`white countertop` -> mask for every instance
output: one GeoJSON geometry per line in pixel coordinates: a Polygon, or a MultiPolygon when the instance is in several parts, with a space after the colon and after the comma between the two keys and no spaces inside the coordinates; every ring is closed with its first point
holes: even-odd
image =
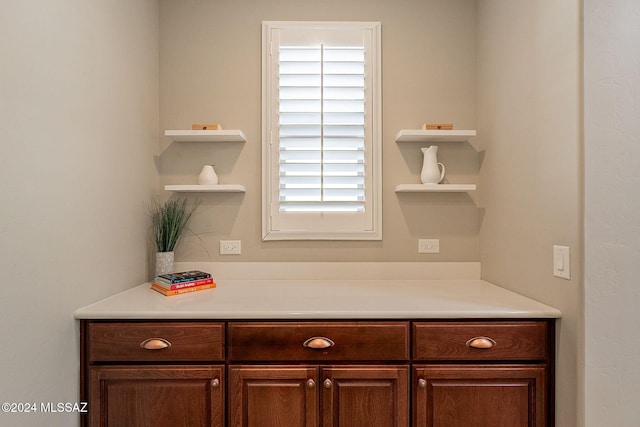
{"type": "Polygon", "coordinates": [[[463,318],[559,318],[562,314],[556,309],[481,280],[217,280],[217,288],[174,296],[166,297],[150,289],[148,283],[138,286],[78,310],[74,313],[77,319],[320,319],[424,319],[463,318]]]}

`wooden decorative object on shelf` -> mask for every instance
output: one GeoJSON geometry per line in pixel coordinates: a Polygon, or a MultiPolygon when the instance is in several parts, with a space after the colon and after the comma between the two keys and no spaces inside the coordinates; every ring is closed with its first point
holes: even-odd
{"type": "Polygon", "coordinates": [[[204,124],[192,124],[192,130],[222,130],[222,126],[220,124],[214,123],[206,123],[204,124]]]}
{"type": "Polygon", "coordinates": [[[423,130],[453,130],[453,124],[451,123],[424,123],[422,127],[423,130]]]}

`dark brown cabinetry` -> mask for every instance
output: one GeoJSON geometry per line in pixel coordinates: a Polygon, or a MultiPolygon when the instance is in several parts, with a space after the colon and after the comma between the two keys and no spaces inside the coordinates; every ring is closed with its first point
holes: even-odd
{"type": "Polygon", "coordinates": [[[400,427],[409,425],[409,373],[408,366],[345,366],[345,367],[322,368],[322,397],[321,402],[323,427],[357,427],[361,426],[380,427],[400,427]]]}
{"type": "Polygon", "coordinates": [[[413,426],[419,427],[553,427],[553,361],[552,354],[554,337],[552,321],[501,321],[447,322],[413,322],[413,426]]]}
{"type": "Polygon", "coordinates": [[[319,367],[311,366],[297,367],[288,365],[278,366],[263,365],[255,366],[230,366],[229,375],[229,427],[251,426],[272,427],[286,426],[315,427],[319,425],[326,427],[407,427],[409,423],[409,407],[408,366],[371,366],[367,365],[331,367],[319,367]]]}
{"type": "Polygon", "coordinates": [[[230,361],[271,361],[294,360],[323,361],[380,361],[409,360],[410,335],[409,322],[382,322],[361,321],[354,322],[230,322],[228,327],[229,357],[230,361]]]}
{"type": "Polygon", "coordinates": [[[82,424],[93,426],[334,427],[553,427],[554,421],[553,388],[554,320],[440,321],[271,321],[267,322],[147,321],[98,321],[82,320],[81,325],[82,399],[89,402],[89,413],[82,424]]]}
{"type": "Polygon", "coordinates": [[[416,379],[414,399],[414,427],[446,426],[451,427],[537,427],[546,426],[545,382],[546,368],[542,366],[525,367],[514,365],[487,365],[453,366],[421,365],[414,367],[414,375],[416,379]]]}
{"type": "Polygon", "coordinates": [[[225,406],[224,323],[218,322],[93,322],[83,321],[81,325],[82,341],[81,353],[82,365],[81,372],[83,399],[89,403],[88,419],[83,419],[83,425],[106,427],[136,427],[140,426],[169,427],[223,427],[225,406]]]}
{"type": "Polygon", "coordinates": [[[229,369],[229,427],[271,426],[376,427],[409,427],[409,322],[362,322],[231,322],[228,327],[229,362],[233,364],[229,369]],[[277,362],[277,366],[265,365],[264,362],[277,362]]]}
{"type": "Polygon", "coordinates": [[[318,405],[317,369],[309,367],[277,366],[231,366],[229,370],[229,426],[251,426],[274,427],[280,426],[303,427],[316,427],[318,423],[318,405]]]}
{"type": "Polygon", "coordinates": [[[219,366],[148,366],[106,366],[92,367],[90,371],[90,394],[89,401],[90,425],[97,426],[211,427],[223,427],[224,397],[222,386],[224,382],[224,368],[219,366]]]}

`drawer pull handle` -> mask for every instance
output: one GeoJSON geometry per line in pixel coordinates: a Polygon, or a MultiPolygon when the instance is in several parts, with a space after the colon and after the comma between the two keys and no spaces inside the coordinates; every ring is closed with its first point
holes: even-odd
{"type": "Polygon", "coordinates": [[[162,338],[150,338],[143,341],[140,345],[141,348],[148,350],[160,350],[171,347],[171,343],[167,340],[162,338]]]}
{"type": "Polygon", "coordinates": [[[421,378],[418,380],[418,384],[419,388],[426,388],[427,386],[427,381],[425,379],[421,378]]]}
{"type": "Polygon", "coordinates": [[[220,385],[220,380],[217,378],[216,378],[212,380],[211,385],[212,388],[218,388],[220,385]]]}
{"type": "Polygon", "coordinates": [[[308,379],[306,383],[307,388],[312,389],[316,386],[315,381],[312,379],[308,379]]]}
{"type": "Polygon", "coordinates": [[[303,342],[303,346],[307,348],[316,349],[324,349],[332,347],[336,344],[330,338],[322,337],[312,337],[303,342]]]}
{"type": "Polygon", "coordinates": [[[492,339],[488,337],[474,337],[467,341],[466,344],[469,347],[479,349],[488,349],[493,347],[498,343],[492,339]]]}
{"type": "Polygon", "coordinates": [[[325,379],[325,381],[323,383],[324,388],[326,389],[330,389],[332,387],[332,383],[331,379],[325,379]]]}

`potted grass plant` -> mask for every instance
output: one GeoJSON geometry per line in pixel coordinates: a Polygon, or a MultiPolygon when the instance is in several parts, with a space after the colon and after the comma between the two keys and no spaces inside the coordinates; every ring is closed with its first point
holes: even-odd
{"type": "Polygon", "coordinates": [[[156,276],[168,273],[173,272],[174,250],[182,234],[186,228],[188,222],[197,206],[188,207],[186,199],[180,200],[175,199],[166,201],[164,204],[155,203],[151,210],[151,215],[152,231],[156,252],[156,264],[155,266],[156,276]]]}

